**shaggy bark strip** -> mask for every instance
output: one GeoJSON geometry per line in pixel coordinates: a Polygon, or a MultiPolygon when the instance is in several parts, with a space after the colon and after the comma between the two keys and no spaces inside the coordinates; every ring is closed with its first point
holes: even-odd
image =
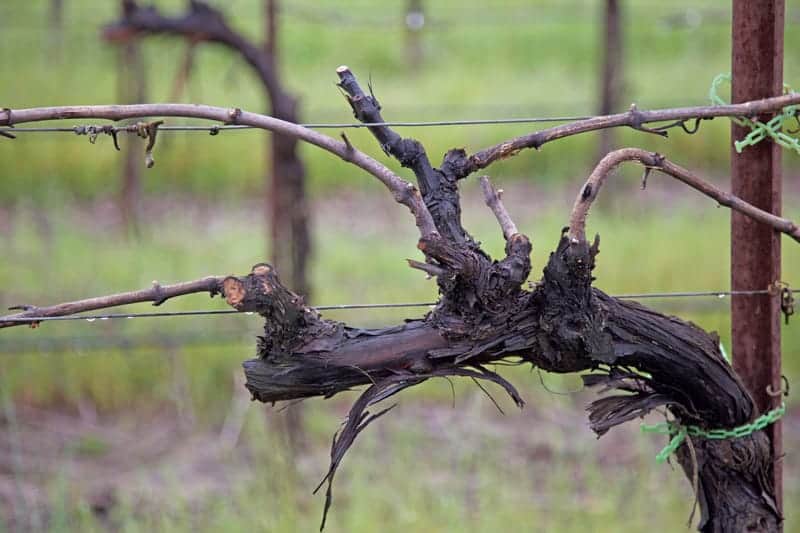
{"type": "MultiPolygon", "coordinates": [[[[553,372],[583,372],[584,382],[610,393],[589,405],[589,424],[598,435],[661,407],[679,424],[697,426],[706,430],[732,428],[750,422],[758,416],[752,399],[719,350],[719,337],[692,324],[607,295],[592,286],[600,239],[586,240],[586,217],[603,182],[622,161],[636,161],[675,177],[723,204],[798,239],[797,224],[764,212],[716,188],[659,155],[636,149],[614,151],[601,161],[579,193],[572,212],[539,281],[530,291],[522,288],[531,271],[529,238],[520,233],[488,179],[482,179],[483,194],[506,240],[505,257],[494,260],[473,241],[461,225],[457,181],[475,169],[543,141],[542,132],[501,144],[476,160],[461,150],[450,150],[438,170],[432,167],[420,142],[402,138],[384,126],[370,127],[384,150],[416,173],[420,190],[350,145],[286,122],[238,110],[163,104],[148,106],[96,106],[0,111],[0,122],[87,117],[114,119],[155,115],[190,116],[252,125],[294,136],[325,149],[371,173],[385,184],[396,200],[410,208],[420,231],[419,248],[426,262],[411,261],[410,265],[438,278],[440,301],[427,316],[384,329],[362,329],[325,319],[281,283],[273,266],[257,264],[248,275],[201,279],[184,292],[221,292],[236,310],[258,312],[264,319],[264,334],[258,338],[256,357],[244,362],[247,388],[256,400],[272,402],[317,396],[325,397],[368,384],[332,443],[330,467],[321,484],[328,483],[323,523],[332,501],[331,483],[346,451],[365,427],[388,410],[370,414],[366,409],[406,388],[435,377],[458,376],[488,380],[502,387],[520,407],[523,401],[511,384],[484,366],[508,358],[553,372]]],[[[692,453],[685,442],[675,453],[689,480],[697,480],[701,532],[775,531],[782,520],[774,503],[775,486],[769,473],[774,460],[763,430],[745,437],[726,440],[707,440],[693,436],[692,453]]],[[[382,121],[377,100],[363,92],[349,69],[339,68],[340,82],[359,121],[382,121]]],[[[632,111],[627,115],[548,130],[547,139],[617,124],[646,129],[641,124],[667,115],[632,111]]],[[[90,300],[36,310],[65,314],[143,300],[164,300],[160,295],[131,293],[90,300]]],[[[706,118],[794,102],[795,94],[739,106],[720,106],[695,116],[706,118]]]]}

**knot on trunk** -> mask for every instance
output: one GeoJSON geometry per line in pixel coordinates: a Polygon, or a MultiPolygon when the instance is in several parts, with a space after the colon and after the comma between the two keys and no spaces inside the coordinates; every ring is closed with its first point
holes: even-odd
{"type": "Polygon", "coordinates": [[[437,276],[441,296],[439,304],[430,317],[450,339],[472,339],[490,337],[495,330],[515,321],[515,317],[527,304],[528,293],[521,288],[530,273],[530,242],[524,235],[518,234],[507,243],[508,256],[498,261],[492,261],[487,254],[467,243],[456,243],[440,237],[421,239],[419,246],[430,262],[443,269],[443,273],[437,276]]]}
{"type": "Polygon", "coordinates": [[[599,252],[599,237],[591,246],[585,241],[572,239],[563,233],[557,248],[552,254],[545,269],[542,282],[537,286],[536,297],[543,310],[539,319],[539,344],[547,363],[542,367],[551,371],[562,371],[573,368],[588,356],[596,364],[603,363],[610,364],[617,361],[612,338],[606,331],[606,313],[594,297],[592,286],[593,279],[592,272],[595,265],[595,257],[599,252]]]}
{"type": "Polygon", "coordinates": [[[258,354],[260,358],[280,357],[300,348],[311,337],[315,338],[324,335],[327,330],[335,331],[338,325],[322,320],[317,312],[305,305],[302,297],[289,290],[282,284],[274,267],[266,263],[259,263],[253,267],[250,274],[242,277],[230,276],[223,280],[222,287],[227,303],[239,311],[255,312],[265,318],[264,335],[258,338],[258,354]]]}

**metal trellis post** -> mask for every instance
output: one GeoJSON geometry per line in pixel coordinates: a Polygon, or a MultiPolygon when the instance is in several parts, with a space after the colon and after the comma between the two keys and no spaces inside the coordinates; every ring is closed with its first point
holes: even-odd
{"type": "MultiPolygon", "coordinates": [[[[732,103],[779,95],[782,91],[784,19],[784,0],[733,0],[732,35],[732,103]]],[[[781,315],[779,298],[774,295],[736,295],[731,299],[733,365],[754,398],[759,412],[764,413],[780,404],[781,399],[769,394],[768,390],[779,390],[781,386],[781,363],[780,340],[781,315]]],[[[781,277],[781,253],[779,232],[732,211],[731,236],[731,287],[733,291],[762,289],[773,286],[781,277]]],[[[732,192],[743,200],[771,213],[781,214],[781,159],[780,146],[767,140],[737,153],[732,147],[731,180],[732,192]]],[[[781,422],[776,422],[767,429],[771,439],[774,461],[773,470],[778,508],[782,510],[781,422]]],[[[750,132],[748,128],[732,124],[732,140],[740,139],[750,132]]],[[[765,121],[771,117],[758,117],[765,121]]]]}

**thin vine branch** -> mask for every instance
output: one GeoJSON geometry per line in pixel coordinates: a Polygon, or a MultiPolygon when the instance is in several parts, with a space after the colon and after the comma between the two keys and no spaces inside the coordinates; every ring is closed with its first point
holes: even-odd
{"type": "Polygon", "coordinates": [[[204,41],[221,44],[241,54],[243,58],[254,70],[272,95],[285,92],[269,58],[262,48],[249,40],[230,26],[221,11],[203,2],[195,0],[188,4],[186,12],[180,15],[172,16],[162,15],[154,6],[141,6],[133,0],[125,0],[122,16],[119,20],[105,26],[102,32],[105,39],[109,41],[123,41],[142,34],[152,34],[179,35],[188,39],[191,44],[204,41]]]}
{"type": "Polygon", "coordinates": [[[310,129],[266,115],[244,111],[238,108],[226,108],[203,105],[166,103],[162,104],[107,105],[45,107],[13,110],[8,108],[0,109],[0,125],[11,126],[22,123],[68,119],[104,119],[116,121],[132,118],[153,117],[176,117],[206,119],[228,124],[246,125],[293,137],[328,151],[364,170],[380,180],[391,192],[396,201],[408,207],[414,216],[422,237],[429,237],[437,234],[436,226],[416,187],[408,181],[402,179],[381,163],[353,147],[351,143],[342,142],[310,129]]]}
{"type": "MultiPolygon", "coordinates": [[[[393,193],[396,198],[406,196],[407,182],[373,159],[352,147],[350,143],[341,143],[304,127],[259,114],[204,105],[176,104],[140,104],[134,105],[45,107],[15,110],[8,108],[0,109],[0,125],[9,126],[22,123],[65,119],[88,118],[116,120],[157,116],[173,116],[214,120],[228,124],[247,125],[295,137],[324,149],[362,168],[382,181],[393,193]]],[[[463,154],[458,162],[455,157],[448,161],[448,170],[456,177],[460,179],[499,160],[510,157],[527,148],[538,148],[550,141],[587,132],[616,127],[629,127],[641,130],[643,124],[674,121],[670,126],[685,126],[685,122],[692,119],[705,120],[721,117],[751,117],[778,111],[786,106],[800,104],[800,92],[737,104],[675,108],[647,111],[640,111],[633,106],[628,112],[579,120],[510,139],[470,155],[463,154]]],[[[647,130],[663,133],[665,128],[647,130]]]]}
{"type": "Polygon", "coordinates": [[[688,170],[669,161],[662,155],[637,148],[625,148],[608,153],[596,166],[578,195],[573,206],[569,223],[569,237],[581,241],[586,241],[585,229],[586,219],[591,206],[605,181],[620,164],[630,161],[641,163],[645,168],[645,179],[651,170],[656,170],[673,177],[705,195],[710,197],[722,205],[744,214],[785,234],[800,243],[800,227],[790,220],[768,213],[721,189],[704,180],[688,170]]]}
{"type": "Polygon", "coordinates": [[[127,292],[62,303],[45,307],[38,307],[31,305],[20,305],[9,309],[20,309],[24,312],[0,317],[0,328],[36,324],[31,322],[10,321],[6,319],[21,319],[31,317],[52,317],[70,315],[82,312],[144,302],[152,302],[156,306],[160,305],[170,298],[189,294],[207,292],[212,296],[219,294],[225,277],[210,276],[197,280],[162,286],[155,281],[150,289],[127,292]]]}
{"type": "Polygon", "coordinates": [[[674,108],[648,111],[642,111],[633,106],[625,113],[593,117],[541,130],[507,140],[463,158],[460,165],[455,172],[459,179],[463,179],[472,173],[484,168],[499,160],[513,156],[524,149],[533,148],[538,149],[548,142],[582,133],[616,127],[628,127],[638,130],[665,136],[668,128],[680,127],[689,134],[696,133],[701,120],[708,120],[719,117],[753,117],[776,112],[789,105],[800,104],[800,93],[791,93],[785,95],[736,104],[674,108]],[[645,128],[645,124],[658,123],[672,120],[673,123],[657,128],[645,128]],[[691,129],[687,128],[686,122],[695,118],[695,124],[691,129]]]}
{"type": "Polygon", "coordinates": [[[481,176],[480,183],[486,204],[493,212],[503,232],[505,239],[509,240],[515,235],[519,233],[518,229],[507,211],[501,199],[502,193],[502,189],[498,190],[494,188],[487,176],[481,176]]]}

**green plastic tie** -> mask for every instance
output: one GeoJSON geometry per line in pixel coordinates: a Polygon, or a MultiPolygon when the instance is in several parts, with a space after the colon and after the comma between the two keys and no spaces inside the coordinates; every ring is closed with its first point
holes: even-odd
{"type": "Polygon", "coordinates": [[[685,425],[673,422],[664,422],[652,425],[642,424],[640,429],[644,433],[653,433],[671,435],[670,441],[656,456],[657,463],[664,463],[682,444],[687,436],[704,438],[711,440],[720,440],[745,437],[754,433],[779,420],[786,413],[786,406],[783,402],[780,407],[771,410],[757,418],[753,422],[730,429],[716,429],[706,430],[696,425],[685,425]]]}
{"type": "MultiPolygon", "coordinates": [[[[768,137],[781,146],[794,151],[800,154],[800,139],[791,136],[783,132],[784,124],[795,118],[800,126],[800,118],[798,118],[798,105],[794,104],[783,108],[781,113],[772,118],[769,122],[765,123],[747,118],[730,117],[731,121],[740,126],[751,128],[750,132],[744,139],[733,142],[737,153],[741,153],[745,147],[754,145],[768,137]]],[[[713,80],[709,93],[709,97],[713,105],[726,105],[726,102],[718,94],[719,87],[724,83],[730,84],[732,79],[731,74],[719,74],[713,80]]],[[[784,94],[792,93],[791,87],[784,85],[784,94]]]]}
{"type": "Polygon", "coordinates": [[[729,356],[726,351],[722,342],[720,340],[719,346],[720,352],[722,356],[727,363],[731,364],[731,361],[729,356]]]}

